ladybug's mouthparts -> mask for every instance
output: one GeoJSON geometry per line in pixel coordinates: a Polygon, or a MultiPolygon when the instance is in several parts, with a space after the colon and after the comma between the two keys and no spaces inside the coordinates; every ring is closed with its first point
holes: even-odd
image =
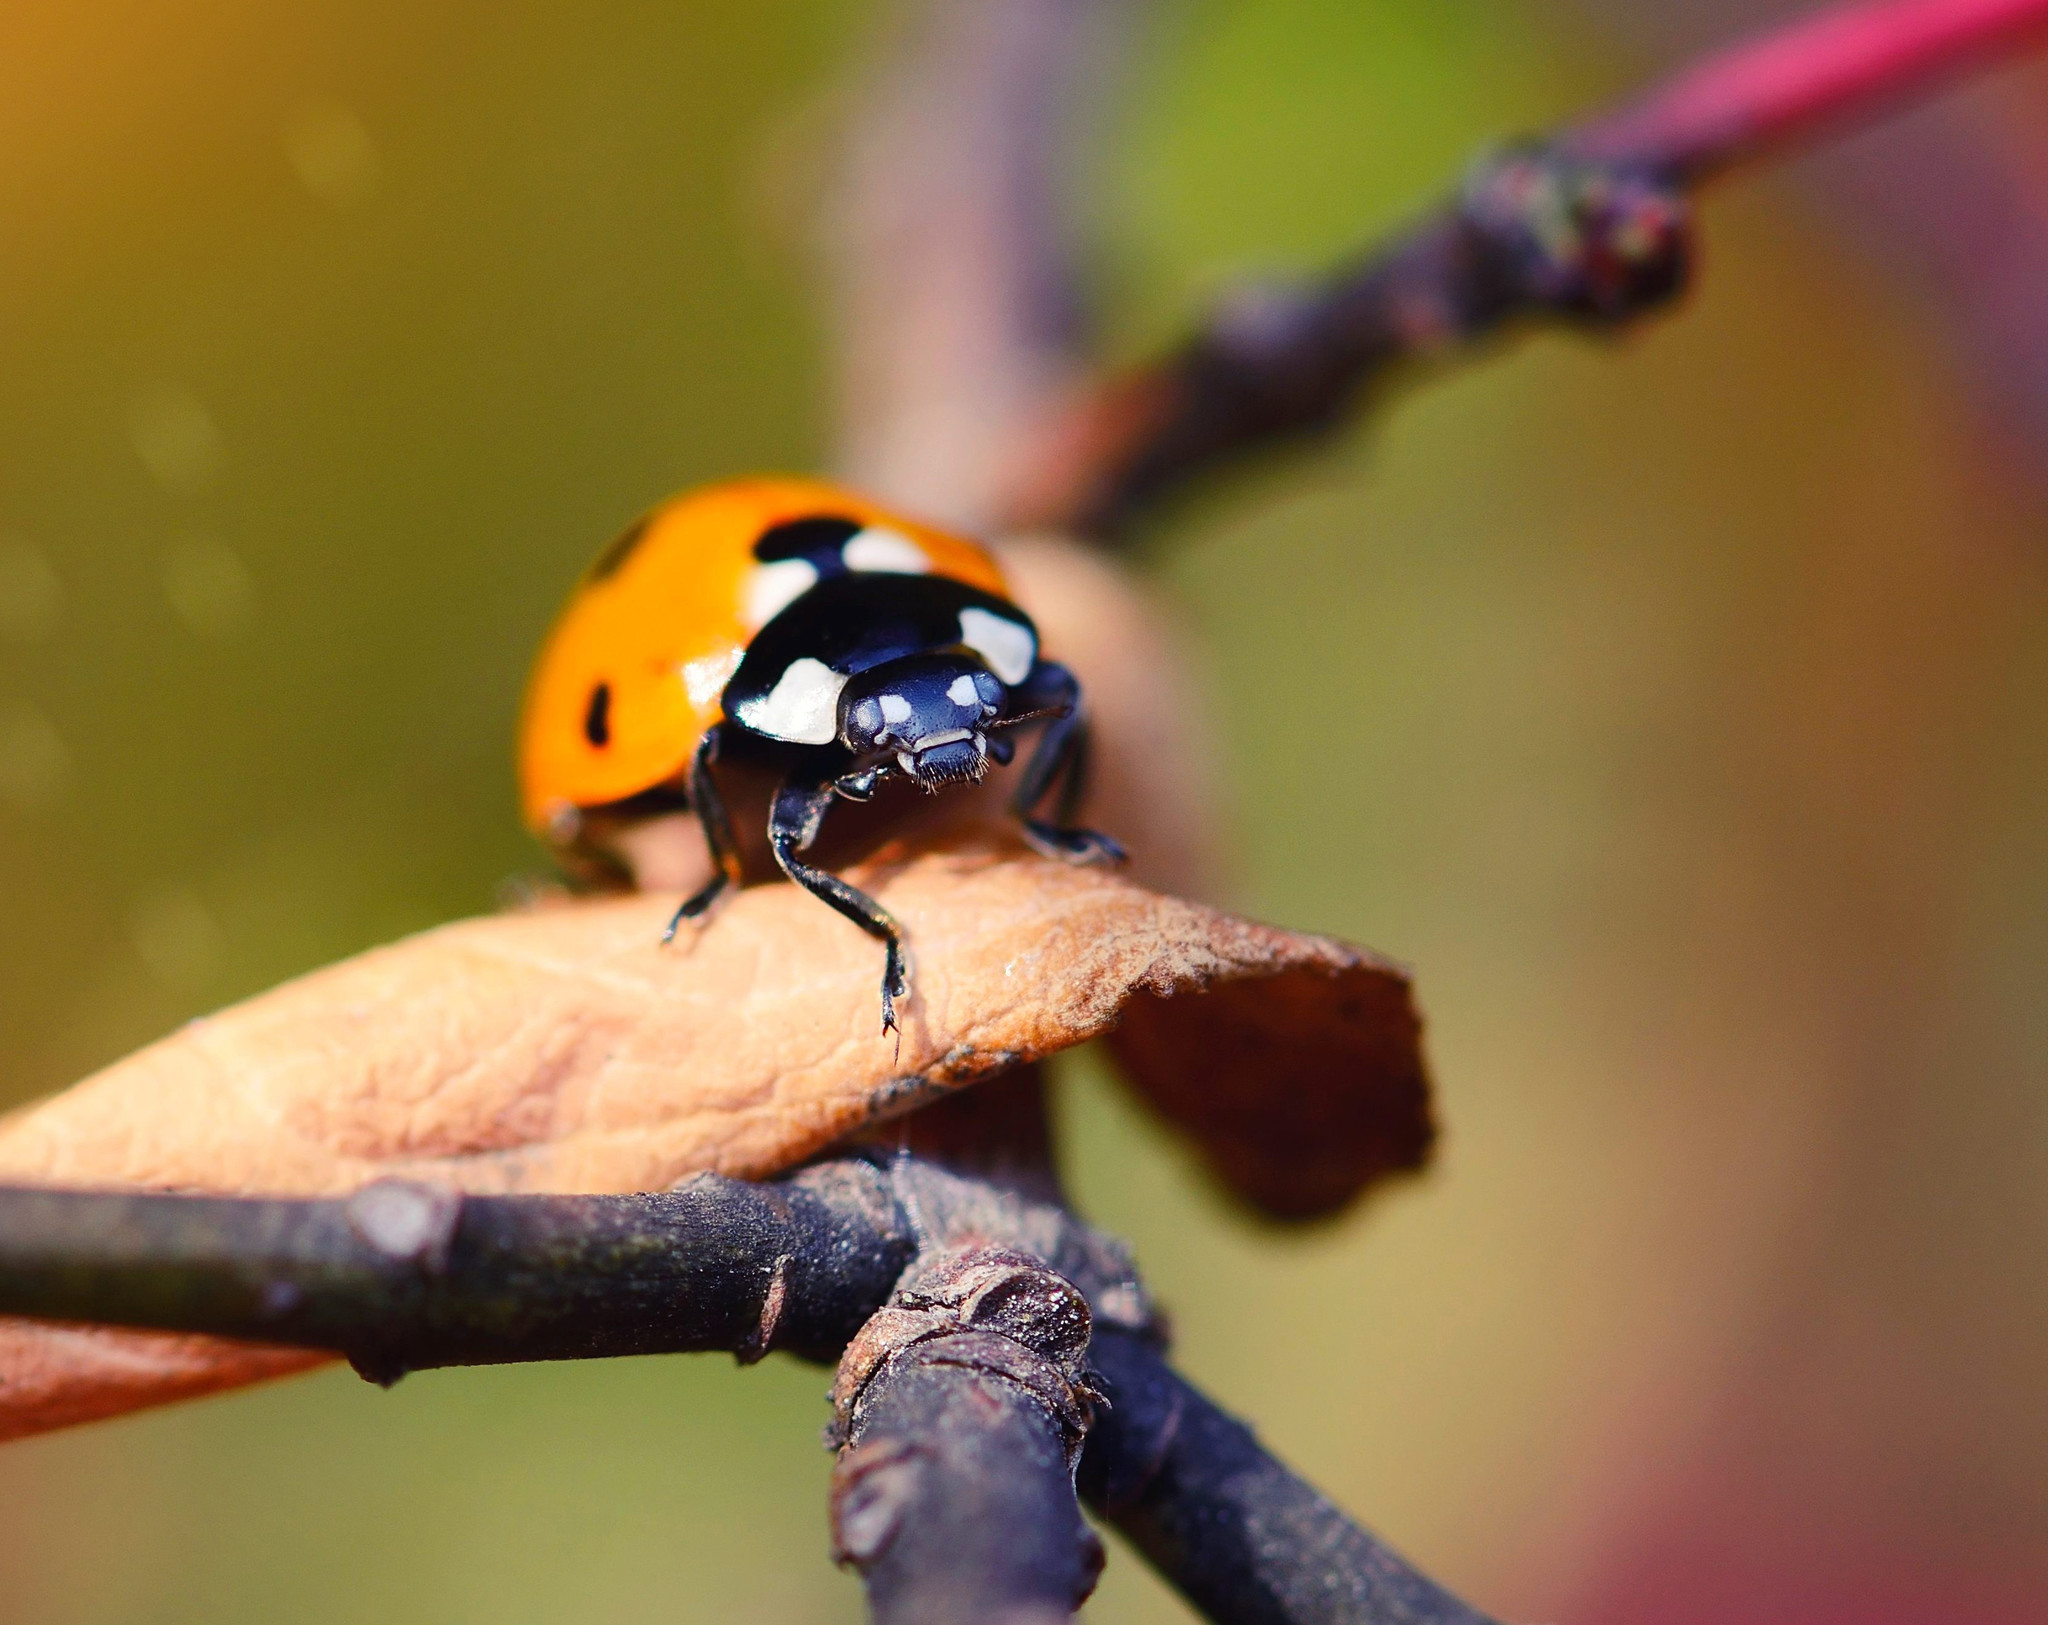
{"type": "Polygon", "coordinates": [[[903,772],[933,791],[945,785],[981,780],[988,769],[987,741],[983,735],[962,729],[920,740],[915,748],[897,752],[897,762],[903,772]]]}

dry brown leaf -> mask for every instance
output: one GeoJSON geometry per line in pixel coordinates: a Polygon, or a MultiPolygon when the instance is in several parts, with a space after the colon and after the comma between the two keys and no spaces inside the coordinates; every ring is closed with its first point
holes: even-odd
{"type": "Polygon", "coordinates": [[[1422,1166],[1436,1137],[1417,1015],[1406,977],[1389,964],[1374,975],[1363,955],[1360,966],[1334,980],[1291,974],[1213,982],[1200,997],[1134,999],[1107,1042],[1125,1080],[1157,1111],[1198,1143],[1212,1169],[1235,1194],[1270,1218],[1293,1221],[1325,1218],[1345,1208],[1378,1177],[1422,1166]]]}
{"type": "MultiPolygon", "coordinates": [[[[1150,1019],[1172,1026],[1203,1008],[1202,990],[1256,982],[1302,1032],[1285,1050],[1285,1088],[1359,1097],[1408,1124],[1394,1137],[1420,1149],[1428,1110],[1404,980],[1380,961],[1328,939],[1290,933],[1146,891],[1118,874],[1048,862],[987,833],[942,850],[875,859],[850,873],[904,921],[917,975],[898,1050],[878,1029],[879,948],[860,931],[787,884],[745,890],[706,928],[665,949],[657,940],[673,900],[649,895],[586,901],[452,924],[324,969],[187,1027],[60,1095],[0,1122],[0,1179],[250,1193],[335,1194],[388,1174],[441,1181],[468,1192],[648,1190],[701,1171],[761,1177],[979,1077],[1071,1046],[1107,1029],[1134,1000],[1167,1000],[1150,1019]],[[1396,1013],[1383,1030],[1323,1016],[1342,1008],[1396,1013]]],[[[269,1375],[278,1353],[104,1332],[87,1339],[0,1321],[0,1435],[269,1375]]],[[[1223,1050],[1254,1077],[1274,1045],[1262,998],[1221,1003],[1252,1037],[1223,1050]]],[[[1171,1067],[1212,1060],[1166,1049],[1171,1067]]],[[[1252,1098],[1243,1079],[1226,1087],[1237,1101],[1252,1098]]]]}
{"type": "Polygon", "coordinates": [[[879,946],[810,897],[784,884],[747,889],[703,931],[658,944],[673,899],[629,895],[454,923],[321,970],[185,1028],[53,1099],[0,1122],[0,1178],[299,1194],[346,1191],[383,1174],[444,1180],[466,1191],[622,1191],[660,1188],[697,1169],[760,1177],[949,1087],[1067,1048],[1104,1030],[1136,992],[1169,993],[1245,976],[1388,974],[1353,950],[1148,892],[1112,873],[1054,863],[989,838],[850,871],[905,923],[917,974],[898,1047],[879,1032],[879,946]]]}
{"type": "Polygon", "coordinates": [[[259,1346],[216,1339],[0,1318],[0,1442],[206,1395],[304,1371],[327,1362],[329,1356],[302,1350],[259,1346]]]}

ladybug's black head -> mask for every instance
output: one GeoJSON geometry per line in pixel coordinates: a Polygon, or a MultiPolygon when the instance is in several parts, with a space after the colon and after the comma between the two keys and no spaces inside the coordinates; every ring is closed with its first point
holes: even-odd
{"type": "Polygon", "coordinates": [[[1007,694],[1002,684],[978,658],[965,652],[908,656],[876,666],[850,679],[840,697],[840,742],[859,757],[890,756],[900,771],[931,789],[984,776],[990,752],[987,731],[1001,712],[1007,694]]]}

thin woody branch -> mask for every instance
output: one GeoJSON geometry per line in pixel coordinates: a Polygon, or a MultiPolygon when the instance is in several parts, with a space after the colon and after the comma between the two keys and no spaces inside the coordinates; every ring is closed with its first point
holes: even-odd
{"type": "Polygon", "coordinates": [[[700,1175],[672,1192],[639,1196],[461,1197],[443,1188],[387,1179],[339,1200],[267,1199],[0,1188],[0,1313],[235,1337],[344,1353],[367,1377],[389,1383],[409,1370],[458,1365],[719,1349],[755,1359],[774,1348],[831,1360],[887,1295],[917,1246],[884,1170],[852,1159],[820,1166],[765,1186],[700,1175]]]}
{"type": "Polygon", "coordinates": [[[1051,418],[1041,433],[1021,440],[1004,514],[1010,526],[1074,528],[1111,535],[1176,486],[1254,451],[1336,426],[1400,367],[1466,350],[1516,322],[1540,315],[1610,326],[1670,300],[1686,283],[1691,217],[1681,188],[1626,165],[1577,161],[1551,148],[1516,148],[1479,162],[1454,200],[1391,243],[1318,285],[1250,289],[1217,310],[1191,340],[1166,358],[1106,381],[1051,418]]]}
{"type": "Polygon", "coordinates": [[[1073,1483],[1076,1460],[1094,1415],[1095,1395],[1085,1380],[1092,1317],[1083,1293],[1038,1258],[981,1244],[939,1254],[921,1264],[847,1350],[835,1386],[835,1431],[842,1448],[832,1481],[834,1555],[861,1572],[876,1625],[942,1625],[969,1620],[997,1625],[1054,1625],[1071,1617],[1092,1590],[1104,1560],[1101,1545],[1081,1515],[1073,1483]]]}
{"type": "Polygon", "coordinates": [[[1228,303],[1174,353],[1082,392],[1025,438],[1001,486],[1004,518],[1012,526],[1050,525],[1113,532],[1174,486],[1254,450],[1332,427],[1406,366],[1462,353],[1517,326],[1543,319],[1612,328],[1669,303],[1686,286],[1691,262],[1689,189],[1735,164],[1936,87],[1961,70],[2006,56],[2048,33],[2048,0],[1860,0],[1791,24],[1713,56],[1618,110],[1539,143],[1522,143],[1480,160],[1456,197],[1388,244],[1308,288],[1254,291],[1228,303]]]}
{"type": "Polygon", "coordinates": [[[1490,1620],[1423,1576],[1264,1450],[1249,1428],[1221,1410],[1172,1370],[1156,1341],[1119,1329],[1105,1329],[1095,1338],[1090,1355],[1109,1399],[1082,1458],[1080,1485],[1087,1502],[1115,1526],[1206,1618],[1231,1625],[1493,1625],[1490,1620]]]}
{"type": "Polygon", "coordinates": [[[624,1196],[464,1196],[440,1186],[387,1178],[340,1199],[261,1198],[0,1186],[0,1314],[214,1335],[342,1353],[376,1381],[435,1367],[675,1352],[729,1351],[749,1361],[778,1350],[821,1361],[836,1361],[920,1254],[998,1238],[1081,1285],[1098,1319],[1135,1328],[1150,1325],[1151,1306],[1123,1248],[1064,1211],[913,1157],[847,1156],[758,1183],[698,1174],[669,1192],[624,1196]]]}
{"type": "Polygon", "coordinates": [[[838,1552],[863,1572],[879,1620],[1062,1619],[1090,1589],[1101,1555],[1074,1508],[1075,1461],[1084,1493],[1193,1604],[1220,1625],[1487,1625],[1487,1621],[1417,1574],[1279,1463],[1166,1365],[1150,1305],[1122,1247],[1062,1210],[912,1158],[826,1162],[764,1186],[702,1176],[669,1193],[632,1197],[453,1197],[428,1187],[387,1180],[343,1200],[292,1200],[0,1187],[0,1312],[277,1341],[345,1353],[377,1381],[425,1367],[692,1350],[843,1356],[835,1393],[834,1533],[838,1552]],[[980,1612],[943,1612],[969,1593],[980,1612]]]}

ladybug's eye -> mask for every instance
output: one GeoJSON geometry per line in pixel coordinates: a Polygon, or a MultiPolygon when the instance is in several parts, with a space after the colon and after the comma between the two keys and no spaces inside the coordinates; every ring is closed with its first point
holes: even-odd
{"type": "Polygon", "coordinates": [[[583,723],[584,736],[592,746],[601,748],[608,745],[610,738],[609,711],[611,696],[610,684],[601,682],[593,689],[588,702],[583,723]]]}

